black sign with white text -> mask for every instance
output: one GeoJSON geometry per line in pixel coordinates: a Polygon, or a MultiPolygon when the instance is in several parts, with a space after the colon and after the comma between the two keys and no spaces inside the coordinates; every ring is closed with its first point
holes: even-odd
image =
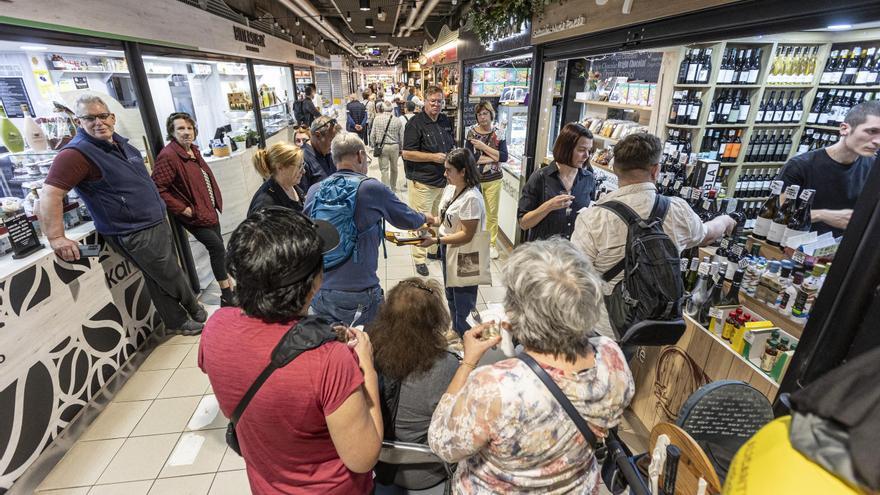
{"type": "Polygon", "coordinates": [[[22,258],[43,247],[38,238],[35,229],[24,213],[19,214],[4,220],[4,224],[8,232],[10,241],[13,248],[13,258],[16,259],[22,258]]]}

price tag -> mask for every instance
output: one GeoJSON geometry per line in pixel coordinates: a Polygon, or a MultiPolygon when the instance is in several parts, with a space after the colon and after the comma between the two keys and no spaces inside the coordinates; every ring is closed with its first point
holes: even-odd
{"type": "Polygon", "coordinates": [[[712,275],[713,284],[717,284],[722,275],[719,270],[719,272],[712,275]]]}
{"type": "Polygon", "coordinates": [[[698,270],[698,274],[701,276],[705,275],[709,275],[708,274],[710,270],[710,265],[707,263],[701,263],[698,270]]]}
{"type": "Polygon", "coordinates": [[[686,272],[688,268],[689,263],[687,258],[682,258],[680,261],[680,269],[682,273],[686,272]]]}
{"type": "Polygon", "coordinates": [[[786,198],[789,200],[793,200],[797,198],[800,187],[801,186],[795,185],[790,185],[786,191],[786,198]]]}
{"type": "Polygon", "coordinates": [[[728,238],[723,238],[720,244],[720,248],[724,250],[728,249],[730,241],[728,238]]]}
{"type": "Polygon", "coordinates": [[[748,258],[744,258],[740,260],[738,264],[739,269],[743,269],[744,270],[749,266],[749,262],[748,258]]]}
{"type": "Polygon", "coordinates": [[[812,196],[815,192],[815,190],[811,189],[805,189],[801,192],[800,196],[800,200],[803,201],[808,201],[812,196]]]}
{"type": "Polygon", "coordinates": [[[701,189],[697,188],[692,188],[691,195],[693,199],[697,200],[701,198],[702,197],[702,193],[701,189]]]}
{"type": "Polygon", "coordinates": [[[718,307],[714,307],[709,310],[708,314],[710,318],[723,319],[724,317],[724,311],[718,307]]]}
{"type": "Polygon", "coordinates": [[[732,249],[733,254],[736,256],[742,256],[744,247],[740,244],[736,244],[732,249]]]}
{"type": "Polygon", "coordinates": [[[682,187],[682,183],[684,183],[680,180],[676,180],[673,187],[676,190],[680,190],[682,187]]]}
{"type": "Polygon", "coordinates": [[[806,259],[806,255],[801,251],[795,251],[792,256],[792,260],[796,263],[803,264],[806,259]]]}

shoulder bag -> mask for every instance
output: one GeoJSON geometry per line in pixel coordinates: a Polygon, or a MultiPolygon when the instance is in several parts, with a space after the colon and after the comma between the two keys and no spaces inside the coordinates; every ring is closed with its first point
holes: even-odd
{"type": "Polygon", "coordinates": [[[382,150],[387,137],[387,132],[390,125],[391,119],[397,117],[389,117],[382,135],[381,143],[378,146],[374,147],[373,153],[374,157],[380,157],[382,154],[382,150]]]}
{"type": "Polygon", "coordinates": [[[527,365],[538,377],[554,397],[576,426],[587,442],[592,447],[596,460],[600,464],[602,480],[608,490],[615,495],[619,495],[629,488],[632,495],[650,495],[648,488],[630,460],[632,454],[629,450],[617,437],[615,429],[608,430],[606,437],[603,441],[599,440],[592,431],[584,418],[580,415],[575,407],[546,371],[529,355],[525,352],[521,352],[517,357],[527,365]]]}
{"type": "MultiPolygon", "coordinates": [[[[490,233],[486,230],[478,230],[467,244],[453,246],[451,245],[446,246],[446,287],[467,287],[481,285],[491,285],[490,261],[489,252],[490,233]]],[[[441,221],[447,221],[446,214],[449,208],[466,190],[462,190],[441,212],[441,221]]]]}
{"type": "Polygon", "coordinates": [[[226,433],[226,443],[236,454],[241,455],[240,445],[237,436],[235,427],[250,402],[261,387],[274,371],[285,366],[304,352],[321,346],[326,343],[338,339],[329,321],[320,317],[309,316],[302,319],[287,331],[272,352],[270,362],[252,384],[240,401],[229,420],[226,433]]]}

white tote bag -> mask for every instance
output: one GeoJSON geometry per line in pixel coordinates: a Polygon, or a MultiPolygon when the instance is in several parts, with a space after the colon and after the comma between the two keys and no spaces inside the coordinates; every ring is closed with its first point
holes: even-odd
{"type": "Polygon", "coordinates": [[[448,246],[446,250],[446,287],[465,287],[481,285],[491,285],[490,260],[489,250],[490,234],[486,230],[475,233],[471,241],[466,244],[457,246],[448,246]]]}

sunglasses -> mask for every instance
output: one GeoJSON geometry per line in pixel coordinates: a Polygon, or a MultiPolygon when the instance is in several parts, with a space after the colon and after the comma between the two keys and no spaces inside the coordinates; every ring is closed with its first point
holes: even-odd
{"type": "Polygon", "coordinates": [[[296,127],[297,130],[307,130],[309,129],[309,125],[305,124],[298,124],[296,127]]]}
{"type": "Polygon", "coordinates": [[[336,119],[332,119],[328,121],[312,130],[312,132],[317,132],[329,126],[334,126],[334,128],[337,124],[337,123],[336,119]]]}
{"type": "Polygon", "coordinates": [[[78,116],[77,118],[82,121],[90,123],[94,123],[97,119],[105,122],[116,116],[112,113],[103,113],[95,115],[86,115],[78,116]]]}

